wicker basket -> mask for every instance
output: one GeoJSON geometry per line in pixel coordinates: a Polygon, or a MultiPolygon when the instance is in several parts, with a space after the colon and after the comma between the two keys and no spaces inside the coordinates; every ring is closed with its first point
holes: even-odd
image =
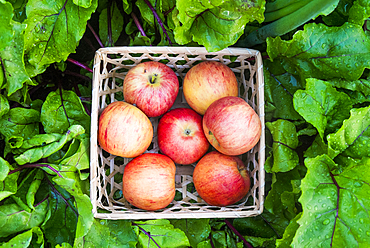
{"type": "MultiPolygon", "coordinates": [[[[230,48],[217,52],[207,52],[205,48],[193,47],[114,47],[97,50],[95,57],[92,96],[91,133],[91,184],[90,195],[95,217],[105,219],[157,219],[162,218],[171,219],[194,218],[231,218],[255,216],[261,214],[263,210],[265,177],[264,170],[265,151],[264,96],[264,86],[262,62],[261,54],[257,51],[244,48],[230,48]],[[247,196],[236,204],[224,207],[217,207],[208,205],[199,197],[192,184],[192,174],[195,164],[185,166],[177,164],[176,177],[176,198],[167,208],[156,211],[147,211],[136,208],[127,202],[122,196],[122,178],[124,167],[131,159],[111,155],[104,151],[98,146],[97,137],[98,116],[110,102],[123,100],[122,87],[123,80],[128,70],[141,62],[150,60],[163,62],[173,69],[179,78],[180,86],[180,93],[173,107],[188,107],[181,90],[182,81],[187,71],[193,66],[201,61],[208,60],[219,61],[229,66],[237,77],[240,88],[240,97],[244,98],[256,111],[262,121],[262,133],[259,143],[249,152],[240,156],[247,166],[251,176],[251,188],[247,196]]],[[[156,133],[159,117],[150,119],[153,125],[154,135],[152,143],[146,152],[157,153],[158,147],[156,133]]]]}

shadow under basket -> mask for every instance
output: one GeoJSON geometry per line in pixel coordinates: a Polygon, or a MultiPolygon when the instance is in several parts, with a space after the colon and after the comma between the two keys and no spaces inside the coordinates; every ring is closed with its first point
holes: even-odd
{"type": "MultiPolygon", "coordinates": [[[[265,160],[265,132],[264,109],[264,85],[262,60],[261,55],[258,51],[244,48],[228,48],[218,52],[207,52],[205,48],[195,47],[114,47],[100,49],[96,52],[93,73],[92,105],[91,122],[91,156],[90,169],[91,173],[90,196],[93,207],[94,218],[109,219],[172,219],[195,218],[234,218],[255,216],[261,214],[263,210],[265,178],[264,164],[265,160]],[[175,103],[172,108],[189,107],[182,93],[182,83],[187,71],[193,66],[205,60],[219,61],[229,66],[236,75],[239,85],[239,96],[246,100],[259,115],[262,125],[262,130],[260,140],[254,148],[240,157],[248,168],[251,180],[251,187],[246,197],[235,204],[224,207],[210,206],[201,199],[194,188],[192,180],[192,174],[195,164],[187,165],[176,165],[176,195],[174,200],[170,205],[163,209],[155,211],[147,211],[136,208],[125,200],[122,193],[122,178],[125,165],[132,159],[112,155],[106,152],[99,147],[97,139],[98,119],[103,109],[111,102],[124,100],[122,90],[123,81],[129,69],[142,62],[149,61],[159,61],[171,67],[178,77],[180,85],[180,90],[175,103]]],[[[159,153],[157,138],[157,127],[160,117],[150,118],[153,127],[154,135],[151,145],[146,152],[153,153],[159,153]]]]}

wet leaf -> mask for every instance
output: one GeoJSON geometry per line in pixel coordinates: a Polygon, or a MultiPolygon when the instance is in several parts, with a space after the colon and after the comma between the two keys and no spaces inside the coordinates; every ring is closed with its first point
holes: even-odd
{"type": "Polygon", "coordinates": [[[349,118],[349,112],[352,107],[351,101],[348,95],[338,91],[328,83],[320,80],[310,78],[306,80],[306,90],[298,90],[294,95],[293,101],[294,107],[299,114],[304,117],[304,119],[316,128],[323,139],[325,131],[332,132],[336,131],[341,125],[344,119],[349,118]]]}
{"type": "Polygon", "coordinates": [[[82,125],[87,133],[89,133],[90,127],[90,116],[86,113],[82,104],[79,98],[75,92],[66,90],[58,91],[51,92],[47,97],[42,107],[41,114],[40,118],[43,125],[46,133],[59,133],[61,134],[66,132],[70,126],[77,124],[82,125]]]}
{"type": "Polygon", "coordinates": [[[139,226],[140,232],[138,239],[139,243],[139,247],[157,247],[153,240],[162,248],[182,247],[186,247],[190,245],[189,241],[185,233],[181,230],[171,225],[169,220],[163,220],[165,219],[161,220],[135,221],[135,225],[139,226]],[[150,238],[148,235],[149,232],[150,238]],[[145,234],[143,230],[145,230],[145,234]]]}
{"type": "Polygon", "coordinates": [[[272,135],[273,139],[273,144],[272,157],[268,158],[265,168],[267,172],[285,172],[293,169],[299,162],[299,158],[295,150],[298,145],[298,138],[295,125],[291,122],[287,120],[280,119],[274,122],[267,122],[266,125],[269,129],[272,135]],[[273,161],[268,160],[273,160],[273,161]]]}
{"type": "Polygon", "coordinates": [[[88,5],[89,0],[77,0],[71,1],[65,0],[47,1],[29,0],[26,7],[27,17],[24,24],[28,24],[25,33],[25,52],[27,55],[27,63],[34,68],[27,71],[34,76],[44,71],[49,64],[67,59],[70,53],[74,52],[85,31],[87,22],[91,15],[97,7],[97,0],[92,0],[89,8],[81,7],[73,3],[78,3],[84,6],[88,5]]]}
{"type": "Polygon", "coordinates": [[[333,171],[337,166],[326,154],[315,158],[309,158],[304,161],[308,169],[306,176],[302,181],[301,187],[302,191],[302,195],[299,200],[303,207],[302,217],[298,221],[300,226],[297,231],[292,244],[295,247],[366,247],[370,242],[370,233],[368,228],[370,225],[369,208],[370,210],[370,158],[365,158],[357,164],[348,167],[340,173],[334,175],[333,171]]]}
{"type": "Polygon", "coordinates": [[[370,140],[370,107],[366,107],[364,108],[352,109],[350,118],[344,121],[342,126],[336,133],[330,134],[327,136],[329,149],[328,152],[329,156],[333,158],[342,152],[346,155],[355,158],[361,158],[365,156],[369,156],[370,140]]]}
{"type": "MultiPolygon", "coordinates": [[[[79,125],[72,125],[64,135],[60,136],[60,139],[49,144],[36,147],[26,150],[25,152],[15,157],[15,161],[20,165],[28,163],[34,163],[42,158],[46,158],[59,150],[68,142],[77,136],[84,133],[85,131],[83,127],[79,125]]],[[[42,139],[44,134],[39,135],[35,136],[33,140],[38,140],[42,139]]],[[[46,136],[50,138],[50,135],[46,136]]]]}
{"type": "Polygon", "coordinates": [[[221,50],[235,43],[243,33],[246,24],[255,20],[262,22],[264,18],[263,16],[264,8],[264,1],[257,0],[255,1],[240,1],[229,1],[225,0],[219,1],[201,1],[194,0],[190,2],[186,0],[177,1],[176,6],[179,11],[174,32],[176,42],[182,45],[194,41],[206,47],[207,51],[213,52],[221,50]],[[216,40],[219,42],[214,42],[216,40]]]}
{"type": "Polygon", "coordinates": [[[277,239],[276,242],[276,247],[279,248],[290,248],[294,237],[296,232],[299,227],[299,223],[298,225],[297,221],[298,220],[301,218],[302,212],[298,213],[295,218],[291,220],[289,224],[285,230],[283,237],[281,239],[277,239]]]}
{"type": "Polygon", "coordinates": [[[14,31],[10,23],[13,16],[13,9],[12,5],[8,2],[3,1],[1,2],[0,3],[0,50],[1,51],[8,45],[12,38],[14,34],[14,31]]]}
{"type": "Polygon", "coordinates": [[[369,18],[370,16],[370,1],[368,0],[357,0],[355,1],[354,1],[352,6],[349,11],[349,17],[348,21],[356,24],[363,25],[365,20],[369,18]]]}
{"type": "Polygon", "coordinates": [[[339,27],[328,27],[323,24],[309,23],[304,26],[304,30],[299,31],[295,33],[292,40],[284,41],[280,37],[267,39],[267,51],[271,59],[280,58],[285,70],[304,79],[309,78],[315,78],[325,80],[341,77],[347,80],[359,80],[365,69],[370,67],[370,42],[360,25],[346,23],[339,27]]]}
{"type": "Polygon", "coordinates": [[[266,104],[270,107],[266,109],[266,114],[268,114],[268,120],[274,118],[281,118],[289,120],[298,120],[302,119],[302,118],[293,107],[293,96],[296,91],[303,88],[303,86],[293,75],[289,73],[285,73],[280,75],[276,75],[272,74],[269,70],[265,68],[264,70],[265,86],[265,94],[266,104]]]}
{"type": "Polygon", "coordinates": [[[35,210],[30,213],[27,212],[15,203],[11,204],[5,204],[0,206],[0,237],[5,237],[12,234],[27,230],[33,227],[38,226],[43,222],[45,218],[48,205],[47,201],[43,201],[42,203],[35,207],[35,210]]]}
{"type": "Polygon", "coordinates": [[[110,9],[111,11],[111,24],[112,40],[113,44],[109,44],[108,31],[107,9],[102,10],[99,17],[99,36],[101,40],[105,46],[113,46],[119,37],[123,29],[123,17],[120,12],[115,2],[114,1],[110,9]]]}
{"type": "Polygon", "coordinates": [[[24,60],[24,31],[27,25],[12,21],[11,24],[14,31],[14,35],[12,39],[10,44],[0,51],[0,56],[2,59],[5,74],[7,95],[10,96],[18,90],[22,89],[24,84],[33,84],[26,70],[24,60]]]}
{"type": "Polygon", "coordinates": [[[123,248],[135,248],[137,243],[137,237],[133,230],[131,226],[131,222],[123,220],[118,220],[114,221],[94,219],[93,225],[85,237],[81,237],[77,239],[75,243],[75,247],[79,247],[84,248],[89,247],[93,244],[98,247],[123,248]]]}
{"type": "Polygon", "coordinates": [[[208,238],[211,231],[211,227],[209,224],[209,219],[181,219],[177,220],[172,220],[170,221],[172,225],[176,228],[178,228],[185,232],[185,233],[189,240],[191,246],[194,247],[199,243],[206,240],[208,238]]]}
{"type": "Polygon", "coordinates": [[[0,132],[6,137],[16,136],[25,137],[31,137],[34,135],[39,133],[39,127],[40,113],[36,110],[17,107],[18,108],[13,108],[5,115],[0,119],[0,132]]]}

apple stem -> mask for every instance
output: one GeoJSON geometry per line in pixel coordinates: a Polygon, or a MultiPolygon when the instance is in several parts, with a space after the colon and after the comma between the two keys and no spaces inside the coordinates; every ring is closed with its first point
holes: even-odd
{"type": "Polygon", "coordinates": [[[248,248],[253,248],[253,246],[246,241],[246,240],[236,229],[226,218],[224,221],[229,228],[239,237],[248,248]]]}

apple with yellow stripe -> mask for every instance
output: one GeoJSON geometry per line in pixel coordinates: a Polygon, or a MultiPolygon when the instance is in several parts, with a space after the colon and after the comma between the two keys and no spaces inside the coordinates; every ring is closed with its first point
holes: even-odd
{"type": "Polygon", "coordinates": [[[129,103],[134,104],[140,109],[149,117],[156,117],[162,115],[170,109],[174,103],[179,91],[179,84],[178,79],[174,71],[168,66],[162,63],[155,61],[146,61],[148,62],[143,62],[130,69],[124,79],[123,88],[123,92],[124,100],[129,103]]]}
{"type": "Polygon", "coordinates": [[[212,151],[199,160],[193,172],[193,182],[196,190],[201,198],[210,205],[217,206],[225,206],[234,204],[243,199],[247,194],[250,188],[250,177],[247,168],[239,157],[235,156],[230,156],[222,154],[216,151],[212,151]]]}
{"type": "Polygon", "coordinates": [[[203,118],[203,130],[208,140],[215,149],[224,154],[234,156],[240,155],[249,151],[257,144],[260,139],[261,133],[261,122],[259,117],[255,111],[243,98],[230,96],[218,99],[209,106],[203,118]]]}
{"type": "Polygon", "coordinates": [[[237,79],[233,71],[226,65],[218,61],[204,61],[192,67],[186,74],[183,84],[183,91],[186,101],[192,109],[194,109],[198,114],[204,115],[207,109],[214,101],[226,96],[238,96],[238,84],[237,79]]]}
{"type": "Polygon", "coordinates": [[[123,179],[123,197],[134,206],[146,210],[158,210],[164,208],[170,204],[174,198],[175,194],[175,177],[176,167],[173,161],[168,157],[164,155],[155,153],[145,153],[130,161],[124,168],[123,179]]]}
{"type": "Polygon", "coordinates": [[[152,142],[153,136],[153,127],[148,117],[138,108],[128,103],[121,101],[118,101],[111,103],[104,109],[99,118],[98,125],[98,141],[101,148],[113,155],[130,158],[135,157],[145,152],[152,142]]]}

